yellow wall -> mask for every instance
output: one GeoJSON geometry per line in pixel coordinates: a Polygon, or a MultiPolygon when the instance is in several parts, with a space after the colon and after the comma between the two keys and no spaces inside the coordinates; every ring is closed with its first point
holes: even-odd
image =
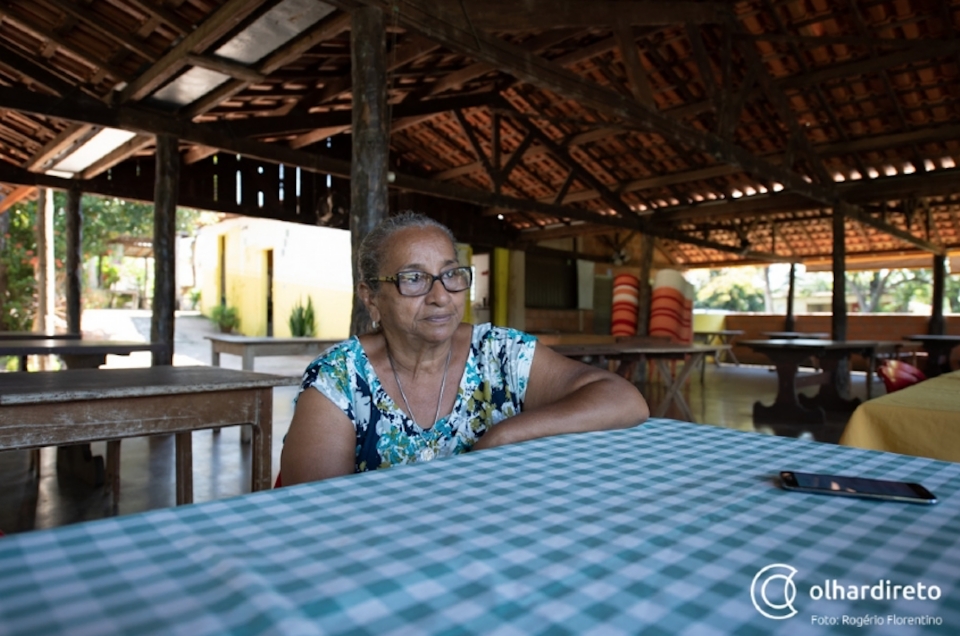
{"type": "Polygon", "coordinates": [[[201,289],[201,312],[207,316],[219,302],[219,271],[218,238],[224,235],[226,250],[226,290],[227,304],[238,309],[241,322],[238,332],[246,335],[257,336],[266,334],[267,251],[273,249],[274,275],[274,335],[278,337],[290,336],[288,320],[294,306],[299,300],[305,305],[308,297],[312,298],[317,320],[317,337],[334,339],[348,337],[353,297],[349,232],[341,230],[300,225],[264,219],[238,218],[203,228],[197,238],[196,257],[198,285],[201,289]]]}
{"type": "Polygon", "coordinates": [[[695,312],[693,318],[693,331],[717,331],[725,329],[724,324],[725,324],[726,314],[714,313],[699,313],[695,312]]]}

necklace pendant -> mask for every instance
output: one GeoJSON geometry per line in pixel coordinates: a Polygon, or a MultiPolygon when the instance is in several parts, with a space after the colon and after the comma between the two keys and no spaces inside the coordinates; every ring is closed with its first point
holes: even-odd
{"type": "Polygon", "coordinates": [[[428,447],[423,449],[419,452],[419,460],[426,462],[431,461],[436,458],[436,454],[432,448],[428,447]]]}

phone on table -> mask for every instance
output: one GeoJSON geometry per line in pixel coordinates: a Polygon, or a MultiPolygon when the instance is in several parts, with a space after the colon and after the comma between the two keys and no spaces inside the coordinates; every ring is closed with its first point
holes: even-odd
{"type": "Polygon", "coordinates": [[[784,489],[788,490],[821,494],[844,496],[923,504],[936,504],[937,500],[934,494],[918,483],[881,480],[857,477],[785,471],[781,471],[780,478],[784,489]]]}

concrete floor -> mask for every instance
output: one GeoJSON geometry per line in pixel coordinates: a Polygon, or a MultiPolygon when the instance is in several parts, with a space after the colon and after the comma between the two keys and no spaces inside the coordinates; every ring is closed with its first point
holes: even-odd
{"type": "MultiPolygon", "coordinates": [[[[0,530],[9,534],[175,505],[174,438],[170,436],[124,439],[121,454],[121,494],[118,506],[113,509],[111,494],[105,487],[93,487],[57,476],[55,447],[42,449],[40,480],[35,479],[29,468],[29,453],[25,451],[0,452],[0,520],[0,530]]],[[[711,363],[707,366],[705,383],[702,388],[696,373],[684,393],[697,422],[744,430],[836,442],[846,422],[846,416],[833,416],[825,426],[784,425],[754,427],[751,410],[756,399],[771,404],[777,388],[776,374],[766,367],[724,365],[719,367],[711,363]]],[[[250,446],[240,444],[238,427],[219,431],[201,431],[193,434],[194,500],[199,502],[240,495],[250,491],[250,446]]],[[[88,337],[110,337],[114,339],[147,340],[149,335],[149,312],[129,310],[89,310],[84,313],[83,330],[88,337]]],[[[204,335],[216,332],[211,323],[200,315],[185,313],[176,319],[175,365],[210,364],[209,344],[204,335]]],[[[273,476],[277,474],[282,441],[292,417],[297,388],[293,385],[274,389],[273,476]]],[[[257,358],[255,370],[289,376],[299,375],[311,360],[309,356],[257,358]]],[[[149,353],[108,357],[108,367],[149,366],[149,353]]],[[[657,405],[663,393],[659,386],[649,385],[641,388],[651,405],[657,405]]],[[[864,374],[853,374],[853,395],[865,399],[866,390],[864,374]]],[[[222,366],[240,369],[240,357],[222,355],[222,366]]],[[[105,455],[105,443],[93,444],[93,453],[105,455]]],[[[679,417],[679,412],[670,411],[667,417],[679,417]]],[[[876,381],[873,390],[883,392],[876,381]]]]}

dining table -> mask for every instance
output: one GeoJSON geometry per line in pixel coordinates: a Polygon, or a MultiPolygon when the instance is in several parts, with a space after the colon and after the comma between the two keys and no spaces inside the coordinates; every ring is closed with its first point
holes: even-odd
{"type": "MultiPolygon", "coordinates": [[[[325,339],[310,337],[294,337],[248,336],[236,334],[214,334],[205,336],[211,346],[211,365],[219,367],[221,363],[221,354],[235,355],[241,357],[241,366],[243,370],[253,371],[256,357],[277,356],[318,355],[344,339],[325,339]]],[[[245,426],[241,428],[240,444],[250,443],[251,438],[251,430],[245,426]]],[[[303,369],[291,369],[296,378],[291,380],[290,384],[300,384],[303,369]]]]}
{"type": "Polygon", "coordinates": [[[773,634],[791,636],[838,634],[954,635],[960,628],[960,464],[662,419],[652,419],[634,428],[550,437],[467,454],[197,504],[0,537],[0,633],[18,636],[106,634],[156,635],[287,634],[479,635],[572,634],[773,634]],[[781,488],[776,476],[785,469],[920,482],[940,500],[929,506],[791,492],[781,488]],[[852,595],[848,590],[880,585],[880,597],[852,595]],[[893,585],[913,587],[911,598],[884,592],[893,585]]]}
{"type": "Polygon", "coordinates": [[[587,362],[602,361],[612,361],[617,363],[615,373],[631,381],[636,366],[649,359],[655,364],[665,393],[652,414],[657,417],[664,417],[672,405],[676,405],[683,417],[692,422],[694,417],[682,392],[683,387],[694,370],[704,364],[707,355],[716,356],[729,349],[731,345],[675,343],[651,339],[646,341],[624,341],[612,343],[551,345],[553,350],[567,357],[587,362]],[[682,362],[683,366],[677,373],[671,372],[670,363],[682,362]]]}
{"type": "Polygon", "coordinates": [[[950,357],[953,349],[960,346],[960,335],[948,335],[916,334],[904,336],[905,340],[921,343],[923,347],[928,354],[926,366],[924,370],[927,377],[934,377],[950,369],[950,357]]]}
{"type": "Polygon", "coordinates": [[[765,331],[760,334],[771,339],[777,339],[781,340],[786,339],[825,339],[829,338],[830,334],[823,332],[810,332],[788,331],[765,331]]]}
{"type": "Polygon", "coordinates": [[[856,340],[846,341],[819,339],[797,338],[788,339],[750,340],[740,341],[740,345],[749,347],[759,353],[763,353],[774,363],[778,378],[778,388],[774,403],[768,406],[758,400],[754,405],[753,418],[756,423],[788,423],[821,424],[826,423],[826,411],[837,411],[852,412],[860,403],[859,398],[852,398],[849,393],[849,377],[844,378],[839,364],[853,354],[859,354],[872,359],[878,345],[877,341],[856,340]],[[821,370],[817,382],[820,388],[814,397],[798,394],[798,372],[800,364],[812,357],[816,357],[821,370]]]}
{"type": "Polygon", "coordinates": [[[731,345],[730,348],[725,349],[717,356],[714,359],[715,364],[719,366],[722,358],[726,358],[738,366],[740,363],[732,349],[733,339],[745,334],[745,330],[735,329],[722,329],[720,330],[699,330],[694,332],[694,341],[708,345],[712,344],[725,345],[731,345]]]}
{"type": "Polygon", "coordinates": [[[106,355],[129,355],[135,352],[161,352],[166,344],[137,341],[123,341],[96,339],[85,339],[73,337],[58,337],[40,336],[32,339],[0,339],[0,356],[17,356],[20,361],[20,371],[26,371],[26,357],[30,355],[58,355],[67,367],[72,369],[87,368],[96,368],[106,363],[106,355]]]}
{"type": "MultiPolygon", "coordinates": [[[[67,370],[54,372],[17,373],[0,374],[0,450],[26,449],[107,441],[106,480],[111,487],[115,504],[119,493],[120,440],[124,438],[163,434],[176,434],[176,500],[179,505],[192,502],[192,431],[211,428],[247,424],[252,425],[251,491],[270,489],[272,465],[272,388],[290,383],[287,377],[202,366],[157,366],[144,368],[67,370]]],[[[103,464],[92,462],[90,470],[104,472],[103,464]]]]}
{"type": "MultiPolygon", "coordinates": [[[[43,339],[67,339],[74,340],[82,338],[80,333],[64,333],[46,334],[34,331],[11,331],[5,330],[0,332],[0,343],[4,342],[43,339]]],[[[18,370],[23,371],[27,369],[27,355],[18,355],[18,370]]],[[[1,355],[10,355],[8,354],[0,354],[1,355]]]]}
{"type": "Polygon", "coordinates": [[[928,379],[908,387],[862,403],[851,416],[840,439],[841,444],[955,462],[960,462],[960,370],[928,379]]]}

